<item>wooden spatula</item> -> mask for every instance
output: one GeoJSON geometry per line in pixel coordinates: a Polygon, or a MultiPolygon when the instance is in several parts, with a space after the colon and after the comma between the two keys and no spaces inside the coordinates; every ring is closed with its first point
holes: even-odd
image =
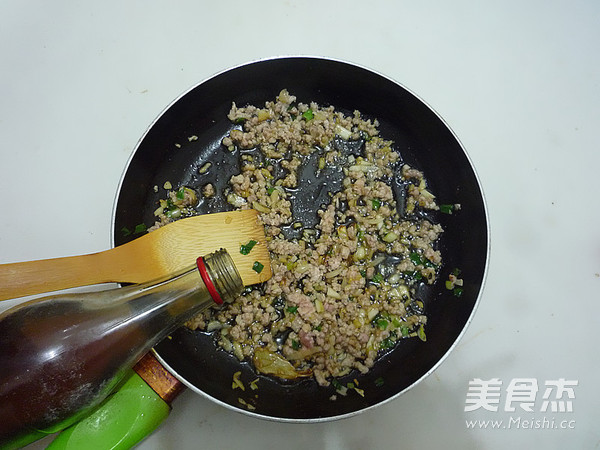
{"type": "Polygon", "coordinates": [[[243,210],[238,211],[201,215],[178,220],[121,246],[102,252],[85,255],[7,264],[0,264],[0,300],[8,299],[75,287],[112,282],[125,283],[140,283],[168,276],[193,265],[197,258],[222,248],[228,249],[245,286],[268,280],[272,274],[263,225],[259,223],[257,210],[243,210]],[[251,241],[257,241],[248,254],[243,254],[240,250],[242,245],[246,245],[251,241]]]}

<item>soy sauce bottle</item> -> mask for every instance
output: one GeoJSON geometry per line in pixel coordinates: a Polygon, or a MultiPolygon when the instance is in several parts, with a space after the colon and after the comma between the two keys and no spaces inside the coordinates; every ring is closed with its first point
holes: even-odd
{"type": "Polygon", "coordinates": [[[18,305],[0,314],[0,448],[34,431],[42,431],[49,434],[63,429],[82,418],[111,393],[127,370],[156,344],[194,315],[216,303],[233,300],[243,289],[242,281],[230,257],[224,249],[203,258],[198,258],[197,263],[188,270],[167,279],[98,292],[50,296],[18,305]]]}

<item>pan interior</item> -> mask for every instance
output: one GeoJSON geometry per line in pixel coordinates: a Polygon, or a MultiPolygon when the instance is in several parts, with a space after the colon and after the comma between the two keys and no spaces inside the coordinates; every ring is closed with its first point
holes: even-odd
{"type": "MultiPolygon", "coordinates": [[[[226,151],[220,141],[234,127],[226,117],[232,103],[261,105],[274,98],[284,87],[302,102],[314,101],[347,112],[358,110],[367,118],[378,118],[381,137],[394,141],[403,161],[423,171],[439,203],[461,203],[461,210],[453,215],[437,214],[432,218],[445,228],[438,244],[445,260],[440,277],[433,286],[423,287],[420,293],[428,319],[426,343],[416,339],[403,340],[390,352],[381,358],[367,375],[352,372],[342,383],[357,379],[366,396],[339,396],[333,402],[334,387],[320,388],[315,381],[283,382],[256,374],[249,364],[241,363],[234,357],[216,347],[210,335],[182,328],[154,349],[170,370],[197,391],[241,411],[250,412],[238,399],[252,396],[253,413],[262,417],[294,421],[321,420],[349,415],[389,400],[410,387],[437,366],[459,338],[469,321],[478,300],[485,274],[488,254],[488,228],[483,196],[475,173],[460,143],[439,116],[418,98],[397,83],[363,68],[342,62],[323,59],[298,57],[267,60],[238,67],[222,73],[200,84],[175,101],[151,126],[137,147],[124,174],[116,203],[114,221],[114,243],[119,246],[137,236],[121,232],[142,223],[150,226],[154,221],[153,213],[164,191],[155,192],[154,186],[162,186],[167,180],[175,187],[182,185],[199,188],[209,181],[221,189],[238,170],[239,154],[226,151]],[[443,276],[454,268],[460,268],[465,282],[463,295],[457,299],[444,287],[443,276]],[[250,393],[231,389],[232,375],[239,370],[247,383],[260,377],[259,389],[250,393]],[[207,161],[212,164],[208,174],[200,175],[198,171],[207,161]]],[[[199,205],[200,212],[216,212],[232,208],[224,200],[216,199],[199,205]]]]}

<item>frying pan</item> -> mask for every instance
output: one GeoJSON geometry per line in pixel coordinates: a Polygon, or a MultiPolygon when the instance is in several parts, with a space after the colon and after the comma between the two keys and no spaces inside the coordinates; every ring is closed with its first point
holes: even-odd
{"type": "MultiPolygon", "coordinates": [[[[238,173],[239,152],[227,152],[220,140],[235,126],[226,118],[233,101],[239,106],[265,104],[285,88],[301,102],[315,101],[321,105],[332,105],[346,114],[358,109],[365,118],[378,118],[381,137],[394,141],[403,161],[423,171],[440,205],[460,203],[461,209],[453,214],[432,213],[430,218],[441,224],[445,230],[438,244],[444,259],[438,280],[433,286],[419,286],[418,297],[425,303],[425,313],[428,317],[426,342],[416,339],[402,339],[393,350],[382,356],[368,374],[354,372],[339,380],[343,385],[356,379],[365,393],[364,397],[352,392],[333,401],[334,387],[321,387],[311,379],[287,382],[255,373],[252,366],[219,349],[210,334],[182,328],[153,349],[156,356],[166,369],[193,391],[231,409],[262,418],[292,422],[315,422],[347,417],[377,406],[400,395],[431,373],[452,349],[470,321],[476,308],[486,273],[489,248],[487,213],[481,188],[473,167],[458,139],[436,112],[410,91],[387,77],[349,63],[328,59],[309,57],[283,57],[252,62],[223,72],[195,86],[176,100],[156,119],[139,142],[125,170],[118,192],[114,211],[113,242],[115,246],[126,243],[135,236],[124,236],[122,229],[133,229],[140,222],[150,226],[155,220],[153,213],[165,192],[152,189],[168,181],[175,187],[183,185],[197,189],[210,182],[222,190],[231,176],[238,173]],[[252,411],[238,401],[243,392],[232,389],[232,375],[239,370],[244,380],[259,380],[252,411]],[[464,293],[458,298],[445,288],[444,281],[454,268],[459,268],[464,282],[464,293]],[[212,165],[207,173],[201,175],[198,169],[209,161],[212,165]]],[[[318,205],[327,185],[327,179],[320,183],[311,183],[298,197],[318,205]]],[[[199,203],[198,214],[232,209],[223,198],[199,203]]],[[[302,220],[311,220],[310,216],[303,212],[302,220]]]]}

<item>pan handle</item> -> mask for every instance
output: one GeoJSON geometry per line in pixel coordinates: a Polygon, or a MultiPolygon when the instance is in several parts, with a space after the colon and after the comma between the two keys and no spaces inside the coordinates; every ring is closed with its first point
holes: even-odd
{"type": "Polygon", "coordinates": [[[136,372],[132,371],[118,390],[113,393],[105,402],[90,415],[60,433],[55,440],[51,442],[47,449],[56,450],[77,450],[89,447],[107,449],[129,449],[135,445],[155,430],[169,414],[171,409],[170,405],[157,394],[136,372]]]}

